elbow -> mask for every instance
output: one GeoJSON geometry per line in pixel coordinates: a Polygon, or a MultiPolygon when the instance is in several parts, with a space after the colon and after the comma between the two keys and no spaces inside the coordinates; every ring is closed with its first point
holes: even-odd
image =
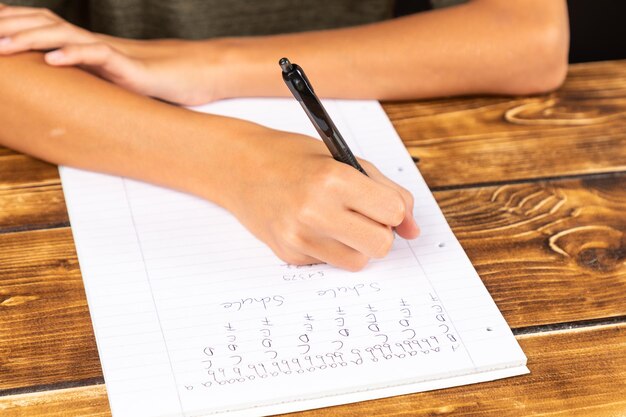
{"type": "Polygon", "coordinates": [[[530,33],[525,37],[525,41],[519,49],[519,56],[514,61],[518,64],[514,76],[509,79],[507,94],[518,95],[544,94],[558,89],[565,81],[568,69],[569,37],[569,31],[567,21],[559,23],[553,22],[540,25],[528,29],[530,33]]]}
{"type": "Polygon", "coordinates": [[[567,62],[565,61],[548,66],[542,70],[541,80],[532,83],[528,86],[526,94],[542,94],[554,91],[561,87],[565,81],[567,75],[568,67],[567,62]]]}

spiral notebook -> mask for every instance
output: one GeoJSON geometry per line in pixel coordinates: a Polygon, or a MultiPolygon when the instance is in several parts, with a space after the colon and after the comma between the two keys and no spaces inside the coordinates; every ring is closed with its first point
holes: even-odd
{"type": "MultiPolygon", "coordinates": [[[[502,316],[449,227],[428,188],[378,102],[325,100],[325,106],[356,155],[374,162],[382,172],[415,195],[415,214],[423,234],[413,242],[397,238],[388,257],[372,261],[362,272],[350,273],[326,265],[300,266],[286,265],[223,209],[192,196],[132,180],[62,167],[61,177],[113,416],[267,415],[328,406],[485,381],[527,373],[526,358],[502,316]]],[[[297,101],[286,99],[239,99],[213,103],[193,110],[248,119],[270,127],[317,136],[297,101]]]]}

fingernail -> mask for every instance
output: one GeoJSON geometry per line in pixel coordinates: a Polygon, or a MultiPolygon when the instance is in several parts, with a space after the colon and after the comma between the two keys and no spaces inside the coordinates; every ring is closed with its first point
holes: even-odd
{"type": "Polygon", "coordinates": [[[1,38],[0,39],[0,47],[8,45],[11,43],[11,38],[9,37],[3,37],[1,38]]]}
{"type": "Polygon", "coordinates": [[[62,51],[58,50],[48,53],[47,53],[45,57],[48,62],[56,63],[61,62],[64,58],[64,54],[62,51]]]}

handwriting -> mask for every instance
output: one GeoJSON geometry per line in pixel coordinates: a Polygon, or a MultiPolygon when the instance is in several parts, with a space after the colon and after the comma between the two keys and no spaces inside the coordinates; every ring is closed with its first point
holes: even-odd
{"type": "Polygon", "coordinates": [[[327,296],[333,298],[337,298],[341,296],[356,296],[358,297],[366,293],[373,293],[381,291],[380,285],[376,282],[372,282],[368,284],[361,283],[351,286],[341,286],[330,288],[325,289],[317,290],[317,295],[322,297],[327,296]]]}
{"type": "Polygon", "coordinates": [[[273,296],[255,297],[243,298],[233,301],[221,303],[221,305],[224,309],[229,310],[240,311],[245,307],[262,306],[265,311],[270,307],[279,307],[283,305],[285,301],[284,297],[280,295],[271,295],[273,296]]]}

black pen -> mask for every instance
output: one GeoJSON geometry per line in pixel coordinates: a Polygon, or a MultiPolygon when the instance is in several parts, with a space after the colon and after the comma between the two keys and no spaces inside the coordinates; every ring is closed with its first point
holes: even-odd
{"type": "Polygon", "coordinates": [[[367,175],[348,146],[316,95],[310,82],[301,67],[294,63],[293,64],[286,58],[282,58],[279,62],[282,72],[283,79],[294,96],[300,104],[318,132],[321,138],[328,148],[335,160],[350,165],[364,174],[367,175]]]}

